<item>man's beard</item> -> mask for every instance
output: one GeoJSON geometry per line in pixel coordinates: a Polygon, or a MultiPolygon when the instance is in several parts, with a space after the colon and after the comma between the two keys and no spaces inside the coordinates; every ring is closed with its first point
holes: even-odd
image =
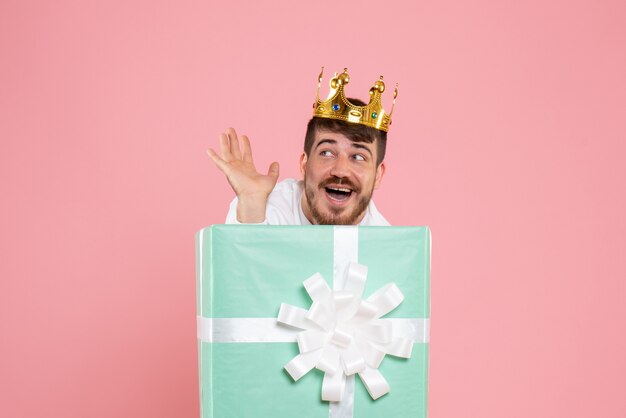
{"type": "MultiPolygon", "coordinates": [[[[306,182],[306,172],[304,175],[304,185],[305,193],[314,224],[325,225],[354,225],[367,208],[372,197],[374,188],[370,192],[359,197],[353,210],[349,213],[341,214],[347,209],[330,207],[330,214],[325,214],[321,212],[315,199],[315,189],[306,182]]],[[[346,179],[342,179],[334,176],[325,180],[317,186],[319,191],[318,198],[325,198],[320,195],[324,193],[325,186],[331,184],[341,184],[349,187],[354,191],[351,193],[359,194],[361,189],[346,179]]]]}

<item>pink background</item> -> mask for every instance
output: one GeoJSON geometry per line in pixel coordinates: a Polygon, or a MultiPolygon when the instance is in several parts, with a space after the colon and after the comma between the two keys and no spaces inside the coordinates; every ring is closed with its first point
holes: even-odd
{"type": "Polygon", "coordinates": [[[297,176],[297,163],[321,65],[331,71],[351,69],[350,95],[362,97],[380,73],[390,85],[401,83],[388,149],[387,174],[374,199],[393,225],[431,225],[433,237],[430,417],[626,417],[626,81],[626,2],[616,1],[467,1],[323,3],[269,2],[56,1],[1,1],[0,6],[0,211],[0,417],[195,417],[199,415],[195,326],[194,231],[222,221],[233,192],[205,154],[207,146],[217,146],[219,132],[230,125],[250,135],[260,170],[274,160],[281,161],[281,178],[297,176]]]}

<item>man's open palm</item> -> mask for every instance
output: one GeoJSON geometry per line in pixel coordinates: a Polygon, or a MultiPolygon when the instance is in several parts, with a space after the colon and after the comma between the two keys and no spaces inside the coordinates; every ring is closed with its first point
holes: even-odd
{"type": "Polygon", "coordinates": [[[279,163],[273,162],[270,166],[267,175],[259,173],[254,166],[249,139],[243,134],[240,139],[233,128],[229,128],[226,133],[220,134],[221,158],[211,147],[206,151],[216,165],[226,176],[229,183],[239,198],[246,197],[267,197],[271,192],[276,184],[279,174],[279,163]]]}

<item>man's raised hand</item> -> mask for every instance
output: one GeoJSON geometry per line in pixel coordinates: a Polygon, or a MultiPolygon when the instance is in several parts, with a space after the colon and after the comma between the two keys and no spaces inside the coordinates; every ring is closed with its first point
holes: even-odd
{"type": "Polygon", "coordinates": [[[254,166],[249,139],[243,134],[240,139],[233,128],[229,128],[226,133],[220,134],[221,158],[211,147],[206,151],[215,164],[226,176],[229,183],[238,196],[237,219],[243,223],[255,223],[262,222],[265,218],[265,211],[268,197],[276,184],[279,174],[279,164],[273,161],[266,175],[259,173],[254,166]]]}

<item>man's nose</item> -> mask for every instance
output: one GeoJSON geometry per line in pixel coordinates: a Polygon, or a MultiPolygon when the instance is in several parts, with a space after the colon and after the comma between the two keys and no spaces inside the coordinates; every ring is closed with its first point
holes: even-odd
{"type": "Polygon", "coordinates": [[[350,173],[349,164],[349,160],[347,156],[339,155],[335,160],[331,168],[330,174],[334,176],[339,178],[343,178],[348,177],[350,173]]]}

